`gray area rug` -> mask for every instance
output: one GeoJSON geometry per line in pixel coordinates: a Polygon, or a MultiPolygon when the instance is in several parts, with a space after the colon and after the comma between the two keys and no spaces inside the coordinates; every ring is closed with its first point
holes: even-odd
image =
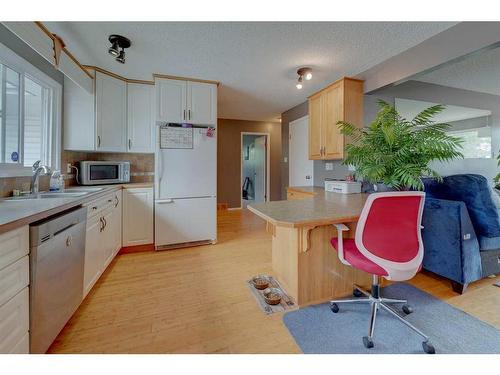
{"type": "MultiPolygon", "coordinates": [[[[362,337],[367,335],[370,317],[369,304],[340,304],[340,312],[336,314],[332,313],[328,303],[303,308],[286,313],[283,318],[285,324],[299,346],[304,353],[361,354],[378,353],[382,354],[403,353],[424,353],[422,349],[422,338],[396,319],[383,310],[378,311],[374,337],[374,348],[368,350],[363,346],[362,337]]],[[[398,282],[383,289],[382,296],[407,299],[415,311],[405,318],[428,335],[438,354],[443,353],[455,354],[466,353],[500,353],[500,330],[454,307],[408,284],[398,282]]]]}

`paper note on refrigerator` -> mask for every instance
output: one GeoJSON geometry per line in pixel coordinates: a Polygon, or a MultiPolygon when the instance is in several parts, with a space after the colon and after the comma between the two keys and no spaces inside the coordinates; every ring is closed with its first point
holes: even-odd
{"type": "Polygon", "coordinates": [[[160,128],[160,149],[193,149],[193,129],[189,128],[171,127],[166,126],[160,128]]]}

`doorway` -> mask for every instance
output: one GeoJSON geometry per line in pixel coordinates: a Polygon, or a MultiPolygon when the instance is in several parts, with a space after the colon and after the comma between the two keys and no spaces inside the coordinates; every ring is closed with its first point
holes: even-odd
{"type": "Polygon", "coordinates": [[[270,159],[269,138],[269,133],[259,133],[241,132],[241,207],[245,209],[248,204],[269,201],[269,164],[270,159]]]}
{"type": "Polygon", "coordinates": [[[306,116],[289,123],[289,186],[313,186],[313,161],[309,160],[308,145],[309,136],[308,131],[309,116],[306,116]]]}

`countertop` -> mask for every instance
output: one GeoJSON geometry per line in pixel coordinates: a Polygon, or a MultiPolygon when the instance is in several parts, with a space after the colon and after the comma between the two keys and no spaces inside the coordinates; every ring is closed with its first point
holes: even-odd
{"type": "Polygon", "coordinates": [[[295,191],[304,193],[315,194],[324,193],[325,191],[323,187],[311,186],[293,186],[286,189],[289,191],[295,191]]]}
{"type": "Polygon", "coordinates": [[[310,198],[295,200],[289,200],[252,204],[248,206],[248,209],[272,224],[279,226],[296,227],[327,225],[336,223],[357,221],[360,215],[368,194],[344,194],[329,192],[325,192],[324,189],[317,187],[292,187],[292,189],[303,191],[303,189],[308,188],[310,192],[316,192],[310,198]]]}
{"type": "MultiPolygon", "coordinates": [[[[16,200],[4,199],[0,199],[0,234],[4,233],[22,226],[30,224],[74,207],[84,204],[109,193],[118,190],[130,188],[153,187],[153,183],[130,183],[126,184],[102,185],[95,187],[103,187],[103,189],[95,192],[91,192],[83,196],[73,197],[56,198],[16,200]]],[[[75,186],[65,189],[68,191],[75,189],[84,189],[86,186],[75,186]]]]}

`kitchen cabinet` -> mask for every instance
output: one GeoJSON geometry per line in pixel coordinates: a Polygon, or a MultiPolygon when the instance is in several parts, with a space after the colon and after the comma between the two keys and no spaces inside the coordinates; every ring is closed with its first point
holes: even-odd
{"type": "Polygon", "coordinates": [[[84,296],[86,296],[97,280],[99,278],[104,256],[102,252],[103,247],[101,234],[103,225],[101,215],[95,215],[95,216],[87,220],[86,235],[85,257],[84,268],[84,296]]]}
{"type": "Polygon", "coordinates": [[[153,203],[154,199],[153,188],[128,188],[123,190],[123,220],[122,243],[123,247],[151,244],[154,242],[153,237],[153,203]]]}
{"type": "Polygon", "coordinates": [[[122,211],[121,204],[121,191],[117,191],[87,204],[88,210],[86,237],[84,274],[84,296],[86,296],[121,248],[122,219],[121,215],[122,211]]]}
{"type": "Polygon", "coordinates": [[[116,256],[122,247],[122,216],[123,210],[122,205],[122,190],[115,192],[115,197],[113,213],[114,217],[113,218],[113,225],[112,230],[114,234],[114,239],[113,243],[114,249],[114,256],[116,256]]]}
{"type": "Polygon", "coordinates": [[[28,338],[29,326],[29,259],[28,255],[29,251],[29,227],[25,226],[0,235],[0,353],[29,353],[29,342],[28,338]]]}
{"type": "Polygon", "coordinates": [[[95,101],[94,94],[86,91],[65,76],[64,81],[64,98],[63,102],[64,108],[63,112],[64,136],[64,149],[68,150],[95,151],[95,101]]]}
{"type": "Polygon", "coordinates": [[[95,72],[95,94],[89,93],[65,77],[64,88],[64,150],[116,152],[147,153],[154,153],[155,107],[154,88],[152,84],[140,83],[128,83],[124,80],[99,72],[95,72]]]}
{"type": "Polygon", "coordinates": [[[341,133],[337,124],[338,121],[344,121],[352,123],[358,126],[362,126],[363,118],[363,81],[346,77],[332,84],[309,97],[309,159],[314,160],[335,160],[344,158],[344,146],[348,141],[341,133]]]}
{"type": "Polygon", "coordinates": [[[110,152],[127,152],[126,124],[127,88],[125,81],[100,72],[96,72],[95,79],[95,88],[96,140],[96,150],[110,152]]]}
{"type": "Polygon", "coordinates": [[[217,87],[215,84],[187,81],[187,114],[189,123],[202,125],[207,124],[216,124],[217,115],[216,114],[217,92],[217,87]]]}
{"type": "Polygon", "coordinates": [[[154,153],[154,131],[155,127],[154,112],[154,86],[145,84],[127,83],[127,151],[129,152],[150,153],[154,153]]]}
{"type": "Polygon", "coordinates": [[[217,85],[214,83],[210,83],[157,78],[155,82],[156,90],[156,120],[159,121],[173,123],[188,123],[202,125],[216,125],[217,115],[217,110],[216,106],[217,100],[217,85]]]}

